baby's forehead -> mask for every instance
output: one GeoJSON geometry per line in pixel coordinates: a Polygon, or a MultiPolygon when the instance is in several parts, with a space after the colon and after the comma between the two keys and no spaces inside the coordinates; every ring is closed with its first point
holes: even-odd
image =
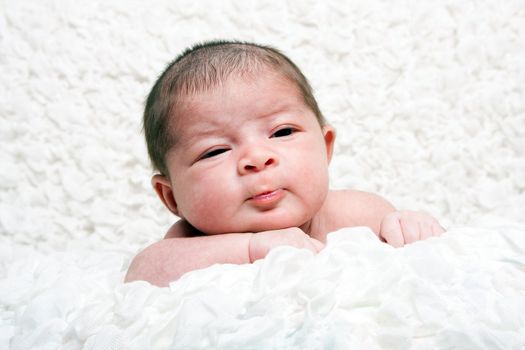
{"type": "Polygon", "coordinates": [[[238,108],[246,107],[246,110],[252,109],[252,104],[246,104],[245,94],[249,90],[251,95],[256,97],[259,92],[265,99],[260,98],[259,113],[269,113],[276,108],[283,107],[286,103],[300,105],[301,109],[307,109],[313,112],[305,100],[298,83],[294,81],[281,72],[274,70],[248,75],[244,74],[232,75],[220,82],[189,93],[179,93],[175,99],[170,117],[170,132],[175,139],[182,134],[186,132],[186,128],[194,123],[205,126],[208,124],[212,126],[221,124],[224,120],[217,120],[217,124],[213,118],[219,119],[222,114],[216,112],[224,110],[222,104],[230,106],[234,105],[238,108]],[[275,90],[267,88],[273,84],[278,84],[275,90]],[[234,97],[239,96],[238,101],[234,97]],[[208,116],[214,116],[211,120],[208,116]],[[267,100],[270,102],[262,102],[267,100]]]}
{"type": "MultiPolygon", "coordinates": [[[[260,63],[249,65],[235,69],[220,69],[220,64],[215,75],[214,73],[212,78],[204,75],[198,71],[192,78],[191,75],[185,79],[181,79],[181,86],[176,89],[180,97],[190,96],[194,94],[200,94],[208,92],[214,92],[223,88],[228,83],[236,83],[240,84],[249,83],[256,83],[269,77],[275,78],[293,84],[296,88],[300,88],[300,83],[286,73],[285,67],[279,66],[274,66],[264,63],[260,63]],[[190,80],[185,83],[184,80],[190,80]]],[[[214,70],[214,67],[209,68],[214,70]]]]}
{"type": "MultiPolygon", "coordinates": [[[[241,85],[251,86],[255,87],[259,86],[259,82],[267,82],[270,80],[281,85],[285,85],[292,88],[288,90],[290,95],[297,96],[304,100],[300,83],[287,75],[282,71],[278,69],[270,67],[266,67],[262,69],[246,71],[233,72],[219,80],[205,84],[195,84],[192,89],[177,89],[172,104],[172,111],[171,115],[176,119],[181,117],[181,112],[191,108],[203,101],[205,101],[208,96],[227,91],[227,89],[235,88],[241,85]]],[[[282,94],[282,90],[279,92],[282,94]]]]}

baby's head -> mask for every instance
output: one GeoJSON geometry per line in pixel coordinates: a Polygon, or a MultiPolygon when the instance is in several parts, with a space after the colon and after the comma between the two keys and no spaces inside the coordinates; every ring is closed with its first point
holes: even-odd
{"type": "Polygon", "coordinates": [[[333,129],[325,122],[306,78],[292,61],[273,48],[249,43],[216,41],[197,45],[185,51],[170,64],[157,80],[148,97],[144,114],[144,127],[149,155],[154,166],[161,174],[153,177],[152,182],[160,198],[169,209],[206,234],[233,232],[255,232],[296,226],[307,225],[323,204],[328,190],[328,166],[335,136],[333,129]]]}
{"type": "Polygon", "coordinates": [[[177,136],[171,127],[175,122],[176,112],[180,99],[184,97],[213,89],[232,76],[252,76],[255,80],[259,72],[265,68],[283,76],[296,86],[305,104],[314,114],[320,125],[325,125],[326,121],[319,108],[308,81],[297,66],[287,57],[276,49],[266,46],[251,43],[232,41],[210,41],[202,44],[198,44],[186,50],[167,66],[155,83],[148,96],[144,113],[144,128],[148,151],[153,167],[163,175],[169,176],[165,158],[168,151],[177,141],[177,136]]]}

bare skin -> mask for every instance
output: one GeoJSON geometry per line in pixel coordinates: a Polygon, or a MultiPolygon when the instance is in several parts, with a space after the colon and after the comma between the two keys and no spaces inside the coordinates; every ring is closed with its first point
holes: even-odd
{"type": "Polygon", "coordinates": [[[219,263],[245,264],[264,258],[273,247],[285,245],[317,252],[323,248],[328,233],[344,227],[368,226],[384,241],[396,247],[443,233],[442,229],[434,218],[424,213],[398,211],[384,199],[374,194],[352,190],[332,191],[328,190],[328,166],[331,159],[336,131],[329,125],[321,124],[305,102],[294,83],[271,69],[264,69],[256,78],[233,75],[214,88],[179,98],[173,129],[178,141],[166,155],[169,176],[155,175],[152,180],[153,187],[161,200],[171,212],[181,218],[168,232],[164,239],[148,247],[136,256],[128,270],[126,281],[144,280],[160,286],[166,286],[187,272],[219,263]]]}
{"type": "Polygon", "coordinates": [[[148,247],[135,258],[126,275],[126,281],[145,280],[159,286],[165,286],[189,271],[204,268],[217,263],[245,264],[265,257],[272,248],[284,245],[307,249],[315,253],[319,252],[324,246],[327,234],[343,227],[358,226],[366,226],[371,228],[381,240],[398,247],[418,240],[440,235],[444,230],[436,220],[425,214],[413,212],[399,212],[389,203],[377,195],[359,191],[346,190],[342,191],[330,191],[323,207],[316,216],[303,229],[296,227],[252,233],[233,233],[207,236],[200,233],[184,220],[180,220],[171,227],[163,240],[148,247]],[[426,228],[420,231],[407,228],[416,219],[425,222],[426,228]],[[401,230],[405,226],[406,234],[401,230]]]}

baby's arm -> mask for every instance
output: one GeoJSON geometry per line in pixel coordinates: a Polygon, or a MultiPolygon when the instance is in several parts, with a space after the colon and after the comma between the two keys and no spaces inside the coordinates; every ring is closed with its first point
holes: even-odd
{"type": "Polygon", "coordinates": [[[178,226],[168,232],[167,237],[171,237],[155,243],[145,249],[136,256],[129,267],[125,280],[127,282],[138,280],[144,280],[159,286],[166,286],[187,272],[207,267],[217,263],[245,264],[265,257],[273,247],[285,245],[308,249],[316,253],[324,247],[322,243],[310,237],[298,228],[293,228],[261,232],[256,234],[246,233],[234,233],[206,236],[195,236],[189,237],[178,229],[190,226],[181,221],[178,226]]]}
{"type": "Polygon", "coordinates": [[[128,270],[125,281],[129,282],[137,280],[144,280],[159,286],[166,286],[172,281],[177,279],[186,272],[206,267],[218,262],[238,264],[247,263],[249,259],[249,234],[229,234],[217,236],[181,237],[164,239],[151,245],[138,254],[133,260],[128,270]]]}
{"type": "Polygon", "coordinates": [[[395,247],[399,247],[405,244],[435,236],[441,235],[444,231],[436,219],[426,213],[409,211],[398,211],[388,202],[380,196],[370,193],[360,191],[346,190],[341,191],[331,191],[329,195],[329,204],[328,211],[333,222],[337,226],[329,228],[328,232],[347,226],[368,226],[377,234],[380,239],[395,247]]]}

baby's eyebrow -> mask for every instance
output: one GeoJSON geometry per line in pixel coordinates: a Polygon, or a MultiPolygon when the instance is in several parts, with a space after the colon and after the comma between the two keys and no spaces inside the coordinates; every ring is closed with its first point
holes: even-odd
{"type": "MultiPolygon", "coordinates": [[[[182,147],[188,147],[197,140],[208,137],[216,137],[224,136],[228,129],[224,127],[221,123],[215,123],[207,121],[202,121],[192,125],[187,129],[179,133],[179,135],[184,135],[179,138],[182,144],[182,147]]],[[[291,103],[287,102],[277,103],[273,108],[268,108],[268,112],[259,114],[255,119],[259,119],[276,120],[282,118],[284,114],[301,114],[302,110],[291,103]]]]}
{"type": "Polygon", "coordinates": [[[205,122],[207,123],[202,123],[199,125],[195,125],[195,129],[197,130],[194,135],[199,136],[213,136],[219,134],[223,134],[225,130],[225,129],[224,125],[220,124],[216,124],[205,122]]]}
{"type": "Polygon", "coordinates": [[[215,136],[220,135],[224,132],[224,128],[221,128],[217,126],[213,126],[207,123],[190,127],[190,129],[183,133],[184,137],[180,137],[181,142],[184,147],[190,146],[191,144],[200,139],[215,136]]]}
{"type": "Polygon", "coordinates": [[[286,112],[292,112],[296,110],[296,108],[294,108],[293,104],[285,102],[286,103],[280,103],[275,105],[268,109],[268,113],[266,113],[260,116],[260,118],[275,118],[275,116],[286,112]]]}

